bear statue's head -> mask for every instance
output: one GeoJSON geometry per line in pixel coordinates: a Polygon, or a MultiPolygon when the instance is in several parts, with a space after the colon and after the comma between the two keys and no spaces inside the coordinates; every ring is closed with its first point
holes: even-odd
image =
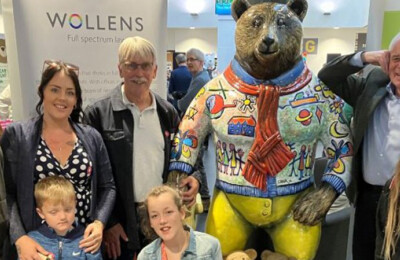
{"type": "Polygon", "coordinates": [[[272,2],[267,0],[235,0],[232,4],[232,15],[237,23],[235,35],[236,51],[235,57],[243,68],[251,75],[258,79],[272,79],[291,69],[302,58],[300,53],[302,34],[302,22],[306,14],[308,6],[306,0],[290,0],[284,5],[285,0],[276,0],[272,2]]]}

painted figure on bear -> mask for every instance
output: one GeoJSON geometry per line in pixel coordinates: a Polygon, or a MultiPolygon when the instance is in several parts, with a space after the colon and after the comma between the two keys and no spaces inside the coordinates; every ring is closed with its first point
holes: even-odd
{"type": "Polygon", "coordinates": [[[302,260],[313,259],[318,246],[321,229],[321,222],[336,197],[345,190],[350,180],[349,171],[352,158],[352,143],[348,125],[343,115],[343,101],[332,93],[307,67],[300,54],[302,31],[301,23],[307,11],[307,2],[303,0],[291,0],[286,4],[255,0],[235,0],[232,5],[232,14],[237,23],[235,32],[236,54],[228,68],[201,89],[190,105],[175,137],[173,147],[174,151],[170,170],[182,175],[190,175],[204,137],[211,133],[216,146],[217,176],[213,199],[206,223],[206,232],[218,238],[221,243],[223,254],[227,255],[236,250],[243,250],[250,235],[255,228],[261,227],[270,234],[276,252],[302,260]],[[312,165],[315,157],[315,146],[318,141],[322,142],[329,159],[329,163],[322,179],[322,185],[315,189],[313,183],[312,165]]]}

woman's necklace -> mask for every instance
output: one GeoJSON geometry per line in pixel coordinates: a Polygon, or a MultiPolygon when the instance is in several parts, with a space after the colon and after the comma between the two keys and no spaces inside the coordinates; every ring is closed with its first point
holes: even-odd
{"type": "Polygon", "coordinates": [[[76,137],[73,131],[61,131],[61,132],[48,129],[44,127],[42,131],[42,138],[45,142],[49,149],[51,150],[54,157],[61,165],[65,165],[69,156],[74,148],[76,140],[75,141],[76,137]]]}
{"type": "Polygon", "coordinates": [[[75,141],[73,140],[69,140],[65,142],[62,141],[64,140],[59,141],[48,137],[49,136],[43,135],[42,136],[43,140],[44,140],[51,150],[61,152],[63,149],[70,148],[75,146],[75,141]]]}

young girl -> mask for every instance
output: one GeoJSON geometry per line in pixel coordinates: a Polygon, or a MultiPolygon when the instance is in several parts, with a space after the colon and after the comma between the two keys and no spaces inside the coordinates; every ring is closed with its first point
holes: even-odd
{"type": "Polygon", "coordinates": [[[400,215],[399,213],[400,209],[399,205],[400,197],[400,161],[396,165],[394,176],[386,184],[381,195],[378,205],[377,214],[377,232],[375,252],[375,260],[391,260],[400,259],[400,244],[399,240],[400,230],[400,215]]]}
{"type": "Polygon", "coordinates": [[[144,205],[147,213],[142,222],[144,232],[147,237],[158,236],[158,238],[144,248],[138,255],[138,260],[151,259],[167,260],[184,259],[211,259],[222,260],[222,254],[219,241],[215,238],[207,234],[195,231],[184,225],[183,221],[185,217],[185,212],[181,198],[176,190],[164,185],[153,188],[147,196],[144,205]]]}

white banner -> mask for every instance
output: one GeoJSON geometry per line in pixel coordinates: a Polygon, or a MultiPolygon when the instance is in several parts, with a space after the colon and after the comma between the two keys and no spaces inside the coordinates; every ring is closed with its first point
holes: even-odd
{"type": "Polygon", "coordinates": [[[117,66],[118,60],[118,47],[123,39],[130,36],[141,36],[149,40],[155,45],[157,52],[158,76],[153,82],[152,89],[163,97],[166,97],[166,39],[167,1],[163,0],[144,1],[140,0],[70,0],[66,1],[44,0],[2,0],[2,6],[7,44],[11,91],[13,106],[13,118],[17,120],[32,116],[37,100],[36,90],[40,80],[44,60],[49,59],[62,60],[79,66],[79,77],[83,92],[84,105],[89,104],[109,91],[120,82],[117,66]]]}

